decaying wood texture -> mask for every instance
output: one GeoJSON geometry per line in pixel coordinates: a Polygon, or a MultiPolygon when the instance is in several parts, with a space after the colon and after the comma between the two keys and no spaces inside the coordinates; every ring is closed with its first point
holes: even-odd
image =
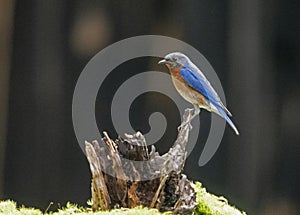
{"type": "Polygon", "coordinates": [[[194,109],[186,109],[183,118],[182,126],[178,132],[178,136],[175,142],[168,152],[161,156],[156,151],[154,146],[148,147],[144,136],[139,132],[132,135],[125,134],[125,138],[120,137],[114,141],[104,131],[104,136],[100,144],[96,140],[91,143],[86,141],[86,153],[92,174],[91,190],[92,194],[93,210],[105,210],[117,207],[124,207],[131,208],[140,205],[158,209],[161,211],[172,211],[175,213],[191,213],[196,204],[196,196],[194,190],[186,176],[182,174],[186,158],[186,147],[191,126],[188,122],[193,114],[194,109]]]}

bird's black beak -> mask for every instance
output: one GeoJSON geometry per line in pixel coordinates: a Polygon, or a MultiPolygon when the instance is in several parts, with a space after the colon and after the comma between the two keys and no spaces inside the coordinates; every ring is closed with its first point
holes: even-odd
{"type": "Polygon", "coordinates": [[[167,62],[167,60],[165,59],[162,60],[157,63],[160,64],[166,64],[167,62]]]}

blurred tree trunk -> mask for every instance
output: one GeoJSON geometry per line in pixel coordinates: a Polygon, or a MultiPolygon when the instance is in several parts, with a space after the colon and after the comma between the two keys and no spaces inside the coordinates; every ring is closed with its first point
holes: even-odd
{"type": "Polygon", "coordinates": [[[14,0],[2,0],[0,3],[0,21],[1,19],[0,26],[0,84],[1,88],[0,93],[0,198],[3,198],[3,190],[4,168],[6,137],[7,109],[8,111],[8,95],[9,81],[10,61],[10,57],[12,45],[11,37],[13,28],[12,27],[13,22],[14,0]]]}
{"type": "Polygon", "coordinates": [[[273,159],[275,140],[275,133],[276,125],[273,114],[275,107],[275,98],[274,79],[272,71],[273,61],[271,54],[272,32],[273,22],[270,18],[275,8],[275,4],[268,1],[263,2],[258,0],[231,0],[230,15],[229,48],[229,61],[230,65],[228,98],[232,108],[232,112],[235,113],[234,119],[240,129],[240,138],[235,137],[230,139],[230,167],[228,180],[230,181],[231,185],[229,189],[233,190],[237,193],[236,197],[249,201],[248,204],[253,206],[258,203],[259,199],[266,195],[266,190],[270,189],[270,183],[273,159]],[[264,187],[264,193],[261,193],[261,187],[264,187]]]}
{"type": "Polygon", "coordinates": [[[64,100],[65,96],[63,79],[65,75],[63,62],[64,58],[64,36],[63,31],[65,4],[58,0],[54,1],[43,1],[34,0],[30,1],[16,1],[14,45],[12,60],[12,67],[10,93],[10,100],[8,134],[7,157],[6,161],[5,190],[6,198],[18,199],[22,204],[36,205],[40,206],[47,199],[55,199],[57,196],[57,192],[61,189],[63,181],[63,175],[61,171],[64,142],[64,124],[66,115],[64,109],[62,108],[65,104],[64,100]]]}

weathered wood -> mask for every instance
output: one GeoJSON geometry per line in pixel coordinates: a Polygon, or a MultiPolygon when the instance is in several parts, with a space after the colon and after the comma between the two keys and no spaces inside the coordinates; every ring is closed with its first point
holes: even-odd
{"type": "Polygon", "coordinates": [[[111,140],[106,131],[102,140],[103,147],[96,140],[91,143],[86,142],[86,151],[92,174],[92,192],[93,210],[105,210],[119,206],[131,208],[140,205],[158,209],[161,211],[172,211],[175,213],[190,213],[196,205],[196,196],[194,190],[186,177],[182,172],[186,158],[186,146],[188,142],[189,132],[192,128],[189,122],[190,118],[194,114],[194,109],[187,109],[184,114],[183,121],[178,133],[178,136],[174,144],[167,153],[161,156],[157,153],[154,146],[147,147],[146,141],[143,135],[139,132],[132,135],[125,134],[125,139],[119,137],[116,141],[111,140]],[[151,179],[147,180],[143,180],[144,176],[151,174],[151,179]],[[111,171],[115,174],[112,175],[106,174],[111,171]],[[130,162],[132,161],[148,161],[146,162],[130,162]]]}
{"type": "Polygon", "coordinates": [[[92,144],[91,144],[87,142],[85,144],[86,148],[86,152],[92,174],[93,175],[92,180],[92,194],[93,206],[92,204],[93,210],[97,210],[100,208],[105,210],[110,208],[109,207],[110,203],[111,203],[110,198],[102,172],[101,167],[98,156],[97,155],[92,144]]]}

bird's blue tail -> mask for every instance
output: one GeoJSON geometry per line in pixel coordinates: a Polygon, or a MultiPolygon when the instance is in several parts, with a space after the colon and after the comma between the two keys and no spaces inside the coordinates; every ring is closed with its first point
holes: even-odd
{"type": "Polygon", "coordinates": [[[222,108],[217,105],[216,104],[216,108],[220,114],[227,122],[232,128],[235,132],[237,136],[238,134],[239,136],[239,132],[234,124],[226,113],[222,108]]]}

